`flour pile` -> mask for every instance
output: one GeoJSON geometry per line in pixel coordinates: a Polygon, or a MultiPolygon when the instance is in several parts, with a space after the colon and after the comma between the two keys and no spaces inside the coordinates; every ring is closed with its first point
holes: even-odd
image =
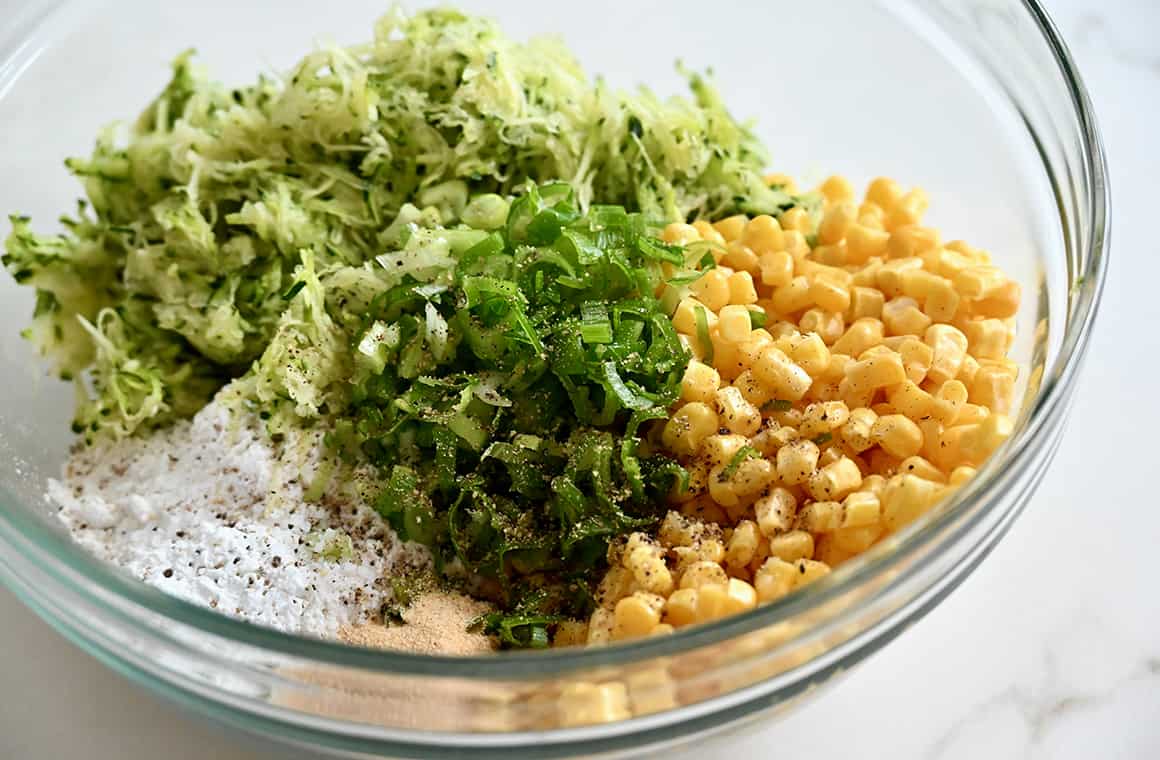
{"type": "Polygon", "coordinates": [[[368,505],[357,477],[332,485],[315,504],[304,497],[319,464],[323,433],[312,431],[292,432],[275,444],[254,417],[232,412],[218,399],[194,417],[151,435],[77,449],[66,467],[64,481],[49,481],[49,498],[60,507],[59,516],[84,548],[165,592],[241,619],[292,633],[332,637],[343,627],[376,619],[383,603],[391,599],[389,578],[405,568],[425,565],[430,559],[424,548],[401,542],[368,505]]]}

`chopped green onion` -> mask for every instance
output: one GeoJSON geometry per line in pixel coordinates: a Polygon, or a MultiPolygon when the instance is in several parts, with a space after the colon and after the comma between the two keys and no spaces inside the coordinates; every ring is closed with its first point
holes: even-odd
{"type": "Polygon", "coordinates": [[[708,364],[712,364],[714,356],[714,351],[709,332],[706,308],[702,306],[696,307],[695,317],[698,341],[703,354],[703,361],[708,364]]]}
{"type": "Polygon", "coordinates": [[[751,328],[755,330],[764,327],[767,323],[767,315],[765,312],[754,309],[750,309],[748,312],[750,318],[751,328]]]}
{"type": "Polygon", "coordinates": [[[761,453],[751,446],[745,444],[736,452],[719,476],[722,481],[726,481],[732,477],[743,463],[749,459],[758,458],[762,457],[761,453]]]}
{"type": "Polygon", "coordinates": [[[785,399],[775,399],[765,403],[762,407],[762,411],[767,412],[785,412],[791,410],[793,406],[793,402],[785,399]]]}

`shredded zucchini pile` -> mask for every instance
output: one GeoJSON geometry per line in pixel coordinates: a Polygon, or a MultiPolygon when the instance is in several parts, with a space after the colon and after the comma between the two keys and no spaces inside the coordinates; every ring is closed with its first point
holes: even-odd
{"type": "Polygon", "coordinates": [[[443,10],[383,17],[367,45],[314,51],[285,76],[230,90],[199,75],[188,52],[176,60],[171,81],[122,137],[115,127],[103,131],[90,158],[67,161],[88,196],[60,234],[36,234],[29,218],[14,216],[2,264],[38,295],[28,336],[79,389],[75,429],[89,438],[132,435],[193,414],[230,381],[233,397],[263,414],[275,435],[284,425],[327,424],[333,450],[382,466],[385,488],[380,508],[396,529],[500,584],[507,607],[531,622],[492,621],[510,644],[542,644],[547,619],[578,613],[608,537],[650,520],[652,495],[681,473],[671,462],[638,456],[637,426],[665,413],[687,358],[669,324],[661,277],[662,262],[681,270],[697,262],[649,237],[662,222],[815,206],[815,198],[790,196],[762,182],[765,153],[748,129],[733,120],[703,77],[690,76],[692,99],[660,100],[645,89],[627,95],[590,81],[564,47],[551,40],[513,43],[488,21],[443,10]]]}

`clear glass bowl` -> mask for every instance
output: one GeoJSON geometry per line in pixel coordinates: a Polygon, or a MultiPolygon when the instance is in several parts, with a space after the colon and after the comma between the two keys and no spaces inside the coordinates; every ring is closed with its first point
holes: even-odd
{"type": "MultiPolygon", "coordinates": [[[[354,755],[438,755],[470,749],[476,757],[507,756],[513,748],[543,756],[635,750],[715,731],[776,708],[782,711],[884,645],[940,601],[986,556],[1027,502],[1060,439],[1107,263],[1108,189],[1103,154],[1088,98],[1064,45],[1041,7],[1031,0],[901,0],[879,4],[839,2],[793,3],[627,3],[605,0],[556,5],[508,0],[463,2],[467,10],[495,15],[516,35],[560,31],[588,67],[624,87],[642,80],[663,93],[680,89],[672,60],[714,69],[728,103],[742,116],[755,116],[782,169],[813,180],[837,171],[862,181],[883,173],[928,189],[933,225],[991,251],[1025,289],[1015,356],[1024,366],[1017,432],[968,487],[916,524],[806,590],[747,614],[661,638],[599,649],[452,659],[368,651],[260,629],[172,599],[88,557],[68,540],[43,497],[45,478],[57,474],[69,447],[70,388],[49,378],[18,332],[31,310],[31,295],[0,276],[0,576],[30,607],[82,647],[134,680],[228,723],[309,747],[354,755]],[[569,726],[568,696],[579,684],[604,684],[631,697],[622,721],[569,726]]],[[[169,57],[194,42],[217,77],[246,82],[259,70],[283,70],[323,32],[342,43],[365,39],[382,3],[360,0],[329,7],[291,2],[114,3],[25,0],[0,28],[0,210],[28,213],[42,223],[69,208],[78,191],[61,166],[63,156],[85,154],[99,125],[134,114],[165,81],[169,57]]]]}

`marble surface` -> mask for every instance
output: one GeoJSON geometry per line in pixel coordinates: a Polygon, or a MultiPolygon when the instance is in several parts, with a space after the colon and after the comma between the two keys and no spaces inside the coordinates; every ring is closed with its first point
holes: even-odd
{"type": "MultiPolygon", "coordinates": [[[[948,760],[959,758],[1160,758],[1160,597],[1155,550],[1160,538],[1160,521],[1150,477],[1160,416],[1150,397],[1160,365],[1155,325],[1160,323],[1154,201],[1160,158],[1155,138],[1160,130],[1160,50],[1153,35],[1160,24],[1160,6],[1145,1],[1106,3],[1060,0],[1049,3],[1088,83],[1105,134],[1114,186],[1114,261],[1078,404],[1054,465],[1024,516],[979,570],[928,617],[820,698],[773,725],[677,757],[771,756],[824,758],[885,757],[948,760]]],[[[285,759],[289,755],[198,721],[136,689],[58,637],[5,592],[0,592],[0,674],[9,696],[0,701],[0,759],[85,757],[91,760],[285,759]]]]}

